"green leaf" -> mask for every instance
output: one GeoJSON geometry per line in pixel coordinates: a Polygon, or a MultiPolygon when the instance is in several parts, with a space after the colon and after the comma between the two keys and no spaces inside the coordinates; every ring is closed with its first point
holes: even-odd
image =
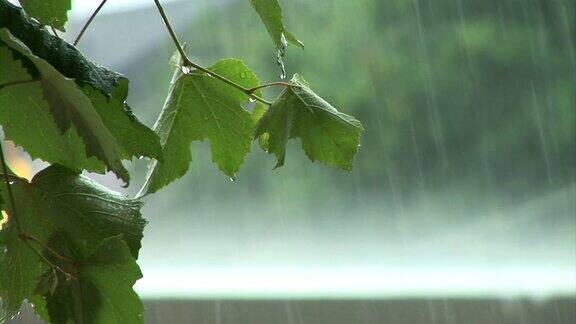
{"type": "MultiPolygon", "coordinates": [[[[41,86],[39,82],[8,85],[0,90],[0,121],[6,138],[12,140],[17,145],[25,148],[28,153],[34,158],[38,158],[63,165],[72,169],[85,169],[97,172],[104,172],[104,166],[94,157],[87,159],[84,144],[73,126],[62,135],[60,130],[55,123],[51,114],[48,102],[44,99],[41,86]]],[[[6,46],[0,46],[0,85],[17,81],[32,80],[32,76],[24,68],[21,61],[13,57],[13,51],[6,46]]]]}
{"type": "Polygon", "coordinates": [[[148,157],[160,160],[162,159],[161,154],[162,150],[159,139],[155,132],[151,129],[140,123],[136,117],[131,111],[128,106],[120,102],[119,98],[125,98],[127,94],[116,94],[119,92],[128,92],[128,85],[127,80],[122,79],[113,91],[111,96],[107,98],[98,90],[89,85],[85,85],[83,89],[84,94],[90,99],[94,107],[98,113],[107,129],[117,141],[122,151],[121,155],[122,159],[132,159],[132,157],[148,157]]]}
{"type": "Polygon", "coordinates": [[[68,12],[71,8],[71,0],[20,0],[21,4],[27,13],[38,20],[42,24],[51,26],[62,31],[66,31],[64,27],[67,20],[67,16],[68,12]]]}
{"type": "Polygon", "coordinates": [[[360,136],[363,129],[361,123],[353,117],[340,112],[313,92],[305,81],[299,75],[295,75],[290,82],[293,86],[286,88],[260,120],[256,126],[255,137],[266,136],[267,151],[276,155],[277,161],[276,168],[284,165],[287,140],[294,138],[300,138],[303,149],[312,162],[317,160],[326,164],[351,171],[353,159],[359,146],[360,136]]]}
{"type": "MultiPolygon", "coordinates": [[[[126,158],[145,156],[150,158],[161,159],[161,148],[158,139],[154,132],[140,123],[135,117],[126,103],[128,92],[128,80],[121,75],[86,59],[75,47],[61,39],[50,34],[39,24],[26,16],[23,10],[3,0],[0,0],[0,27],[8,28],[11,34],[26,46],[31,53],[49,64],[63,76],[74,81],[91,101],[96,111],[109,131],[116,139],[117,143],[121,148],[121,155],[126,158]],[[128,134],[138,136],[139,141],[123,138],[128,134]],[[124,121],[126,126],[118,127],[124,121]]],[[[31,63],[24,62],[24,67],[28,69],[31,74],[37,75],[37,68],[31,63]]]]}
{"type": "Polygon", "coordinates": [[[287,42],[302,48],[304,47],[303,43],[297,39],[294,35],[287,31],[284,24],[281,8],[278,0],[250,0],[250,3],[257,13],[264,24],[268,32],[275,44],[277,49],[283,54],[287,42]]]}
{"type": "Polygon", "coordinates": [[[39,208],[37,214],[45,213],[47,219],[60,231],[66,232],[77,253],[84,255],[86,251],[92,251],[94,243],[115,235],[123,234],[132,254],[136,258],[141,245],[142,232],[146,222],[141,216],[139,211],[143,204],[141,201],[128,198],[120,193],[114,192],[86,177],[63,167],[53,166],[42,171],[35,176],[31,183],[33,190],[29,199],[35,199],[39,208]]]}
{"type": "MultiPolygon", "coordinates": [[[[31,53],[29,49],[21,42],[12,36],[8,30],[4,28],[0,30],[0,45],[4,44],[28,60],[37,70],[39,74],[39,82],[43,89],[44,97],[49,104],[51,115],[63,134],[73,125],[85,144],[87,156],[95,156],[127,183],[129,182],[129,176],[121,161],[121,149],[112,135],[104,125],[100,116],[94,108],[91,101],[80,89],[73,80],[66,78],[43,59],[31,53]]],[[[17,106],[10,109],[18,109],[17,106]]]]}
{"type": "MultiPolygon", "coordinates": [[[[122,80],[127,81],[125,77],[114,71],[109,70],[87,59],[73,46],[60,38],[50,34],[40,24],[26,16],[23,10],[11,4],[4,0],[0,0],[0,28],[7,28],[13,36],[25,44],[28,49],[35,55],[43,59],[47,62],[55,69],[67,78],[72,79],[82,88],[87,84],[99,90],[107,96],[111,96],[113,91],[122,80]]],[[[118,98],[122,103],[126,98],[118,98]]],[[[117,92],[117,94],[126,94],[121,92],[117,92]]]]}
{"type": "MultiPolygon", "coordinates": [[[[140,214],[141,202],[111,191],[83,176],[59,166],[52,166],[37,174],[30,184],[23,179],[14,181],[10,186],[14,195],[16,212],[12,206],[4,206],[10,216],[9,222],[0,231],[0,282],[0,296],[3,301],[3,308],[8,314],[12,314],[17,310],[24,299],[31,298],[36,294],[37,281],[48,268],[32,250],[30,244],[41,250],[43,246],[51,246],[54,235],[65,238],[71,248],[60,251],[56,245],[51,247],[60,254],[74,260],[87,260],[99,244],[104,240],[113,236],[122,235],[127,245],[128,254],[135,260],[141,245],[142,234],[145,223],[140,214]],[[20,232],[32,237],[34,241],[20,239],[20,232]]],[[[7,201],[6,185],[2,183],[3,200],[7,201]]],[[[123,276],[120,268],[116,274],[123,276]]]]}
{"type": "MultiPolygon", "coordinates": [[[[210,140],[212,159],[225,174],[233,179],[250,150],[251,139],[254,123],[250,113],[241,106],[249,100],[248,96],[237,89],[203,72],[193,71],[185,75],[179,67],[175,72],[164,108],[154,128],[160,137],[163,148],[163,161],[153,163],[147,178],[147,193],[153,193],[186,173],[191,161],[190,142],[210,140]]],[[[259,82],[257,76],[239,59],[225,59],[216,63],[210,70],[235,82],[246,88],[258,86],[259,82]]]]}
{"type": "MultiPolygon", "coordinates": [[[[54,291],[43,295],[46,310],[40,313],[43,318],[54,323],[65,323],[72,319],[77,323],[101,323],[120,324],[143,323],[143,304],[132,288],[136,281],[142,277],[140,270],[121,235],[106,239],[89,255],[85,258],[76,260],[77,266],[74,270],[76,278],[67,280],[62,274],[56,274],[58,284],[54,291]]],[[[53,272],[47,271],[47,275],[52,276],[53,272]]]]}
{"type": "MultiPolygon", "coordinates": [[[[47,269],[45,264],[41,262],[36,254],[25,243],[20,237],[13,219],[13,214],[11,208],[5,203],[5,208],[10,216],[9,222],[3,226],[0,232],[0,279],[0,297],[2,300],[2,307],[7,316],[13,315],[20,307],[23,300],[33,295],[35,291],[36,283],[36,279],[47,269]]],[[[49,234],[48,230],[44,228],[42,222],[37,221],[28,217],[21,217],[19,220],[21,227],[26,228],[28,233],[32,234],[40,240],[46,240],[49,234]]],[[[33,207],[25,201],[21,201],[20,205],[17,204],[18,211],[23,215],[29,214],[33,207]]],[[[22,197],[26,195],[26,188],[22,186],[12,185],[12,190],[15,196],[22,197]]],[[[8,202],[7,190],[3,190],[3,200],[8,202]]],[[[3,188],[6,185],[2,183],[3,188]]]]}

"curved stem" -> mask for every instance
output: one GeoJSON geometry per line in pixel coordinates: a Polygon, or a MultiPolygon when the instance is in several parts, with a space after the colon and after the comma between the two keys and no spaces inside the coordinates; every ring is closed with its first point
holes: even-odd
{"type": "Polygon", "coordinates": [[[50,28],[52,32],[54,35],[54,36],[59,37],[58,33],[57,32],[54,27],[50,26],[50,28]]]}
{"type": "Polygon", "coordinates": [[[167,28],[176,47],[182,58],[184,66],[190,66],[208,74],[209,75],[239,90],[256,100],[270,106],[272,103],[258,96],[253,94],[253,91],[242,86],[233,81],[210,70],[190,60],[186,54],[174,30],[170,24],[162,6],[158,0],[154,0],[155,3],[164,23],[167,28]]]}
{"type": "Polygon", "coordinates": [[[184,60],[184,65],[188,65],[208,74],[221,81],[243,92],[250,97],[267,105],[271,107],[272,103],[252,93],[254,92],[249,89],[245,88],[237,83],[209,70],[209,69],[203,67],[189,60],[188,61],[184,60]]]}
{"type": "Polygon", "coordinates": [[[280,86],[291,87],[296,86],[290,83],[281,81],[277,81],[279,82],[274,82],[266,84],[247,89],[250,93],[252,93],[260,89],[275,86],[280,86]]]}
{"type": "Polygon", "coordinates": [[[65,275],[70,277],[72,278],[76,278],[75,276],[63,269],[59,266],[50,261],[42,252],[37,249],[28,241],[27,237],[24,236],[27,234],[20,234],[19,236],[22,241],[44,262],[49,266],[59,271],[65,275]]]}
{"type": "Polygon", "coordinates": [[[74,264],[74,261],[69,258],[64,256],[34,237],[24,233],[20,235],[22,236],[21,237],[27,240],[34,242],[43,248],[51,254],[56,257],[68,263],[73,264],[74,264]]]}
{"type": "Polygon", "coordinates": [[[168,19],[161,4],[160,4],[159,0],[154,0],[155,4],[168,31],[175,44],[177,49],[185,63],[189,63],[190,61],[187,56],[175,32],[170,24],[168,19]]]}
{"type": "Polygon", "coordinates": [[[100,4],[92,14],[88,20],[85,24],[80,32],[76,38],[73,43],[73,45],[77,45],[83,35],[91,23],[102,8],[106,2],[108,0],[102,0],[102,1],[100,4]]]}

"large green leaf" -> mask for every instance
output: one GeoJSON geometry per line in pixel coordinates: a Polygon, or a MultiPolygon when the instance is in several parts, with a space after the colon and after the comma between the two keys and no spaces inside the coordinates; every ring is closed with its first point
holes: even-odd
{"type": "Polygon", "coordinates": [[[274,42],[278,50],[283,53],[287,42],[288,42],[303,48],[303,43],[298,40],[295,36],[286,30],[283,19],[281,8],[278,0],[249,0],[251,5],[255,10],[264,24],[270,36],[274,42]]]}
{"type": "MultiPolygon", "coordinates": [[[[107,69],[87,59],[72,45],[46,31],[40,24],[26,16],[23,10],[9,3],[5,0],[0,0],[0,28],[8,28],[11,34],[25,44],[33,54],[43,59],[67,78],[73,79],[82,88],[86,85],[90,85],[94,88],[99,90],[106,95],[110,96],[113,90],[124,77],[118,73],[107,69]]],[[[127,98],[118,98],[119,100],[123,101],[127,98]]]]}
{"type": "MultiPolygon", "coordinates": [[[[126,102],[128,91],[128,80],[116,72],[107,69],[86,59],[75,47],[61,39],[50,34],[39,24],[25,15],[24,11],[4,0],[0,0],[0,27],[8,28],[11,34],[27,47],[31,54],[45,61],[62,75],[74,81],[89,99],[105,125],[121,147],[122,157],[126,159],[143,156],[160,159],[161,148],[157,137],[154,132],[140,123],[133,114],[126,102]],[[124,137],[128,134],[139,137],[137,142],[124,137]]],[[[24,65],[33,75],[37,73],[38,68],[24,58],[24,65]]]]}
{"type": "MultiPolygon", "coordinates": [[[[24,147],[33,158],[38,158],[63,165],[72,169],[86,169],[91,171],[100,172],[104,171],[104,166],[94,157],[86,158],[85,147],[83,141],[77,134],[75,127],[70,127],[63,135],[53,120],[48,103],[44,98],[41,86],[39,82],[9,85],[0,90],[0,121],[6,138],[12,140],[16,145],[24,147]]],[[[24,68],[21,61],[13,57],[14,52],[6,46],[0,46],[0,85],[17,81],[32,80],[32,76],[24,68]]]]}
{"type": "MultiPolygon", "coordinates": [[[[7,29],[3,27],[0,31],[0,45],[5,45],[26,59],[37,69],[39,76],[39,82],[43,89],[44,97],[49,104],[51,114],[63,134],[73,125],[85,144],[87,156],[95,156],[127,183],[129,182],[129,176],[121,161],[122,150],[115,139],[103,123],[89,98],[85,95],[74,81],[65,77],[43,59],[31,53],[29,49],[21,42],[12,36],[7,29]]],[[[3,89],[9,91],[16,86],[3,89]]],[[[18,109],[18,106],[7,108],[9,109],[18,109]]]]}
{"type": "Polygon", "coordinates": [[[27,13],[38,20],[42,24],[51,26],[62,31],[66,31],[64,27],[67,20],[67,16],[68,12],[71,8],[71,0],[20,0],[20,2],[27,13]]]}
{"type": "MultiPolygon", "coordinates": [[[[160,137],[163,148],[163,161],[153,163],[147,179],[147,193],[152,193],[185,174],[191,161],[190,142],[210,140],[212,159],[225,174],[234,178],[250,149],[252,132],[254,123],[250,113],[241,106],[249,100],[247,95],[231,86],[203,72],[195,71],[185,74],[179,67],[175,72],[164,108],[154,128],[160,137]]],[[[209,69],[247,88],[255,87],[259,84],[258,77],[239,59],[226,59],[218,62],[209,69]]]]}
{"type": "Polygon", "coordinates": [[[121,235],[106,239],[99,245],[95,247],[93,252],[85,258],[76,260],[76,266],[70,269],[76,278],[68,279],[60,273],[49,269],[42,275],[43,281],[38,283],[46,286],[43,295],[33,299],[40,311],[39,315],[51,323],[67,323],[72,320],[76,323],[94,324],[99,323],[122,324],[143,323],[143,304],[132,288],[136,281],[142,277],[140,270],[121,235]]]}
{"type": "Polygon", "coordinates": [[[122,159],[132,159],[132,157],[148,157],[161,160],[161,152],[162,150],[159,139],[155,132],[139,122],[127,105],[120,101],[120,98],[125,98],[127,94],[121,94],[121,92],[127,93],[128,89],[128,85],[127,80],[121,79],[117,87],[113,89],[110,97],[105,96],[98,90],[89,85],[85,85],[83,89],[84,94],[90,99],[94,107],[100,116],[105,126],[117,141],[122,151],[121,154],[122,159]]]}
{"type": "Polygon", "coordinates": [[[363,129],[361,123],[353,117],[340,112],[313,92],[307,83],[299,75],[295,75],[290,82],[292,86],[286,88],[260,120],[256,126],[255,137],[266,136],[267,151],[276,155],[278,161],[276,167],[283,166],[285,159],[286,145],[289,139],[300,138],[304,150],[307,156],[313,161],[317,160],[326,164],[348,170],[352,168],[353,158],[359,146],[360,135],[363,129]]]}
{"type": "MultiPolygon", "coordinates": [[[[34,294],[37,279],[41,273],[47,269],[45,264],[41,262],[39,258],[34,252],[24,241],[20,239],[17,225],[14,221],[12,207],[9,203],[3,206],[10,216],[9,222],[3,226],[0,232],[0,295],[3,311],[8,315],[14,314],[20,307],[24,299],[28,298],[34,294]]],[[[19,219],[20,226],[25,229],[29,235],[33,235],[39,240],[44,241],[48,239],[50,232],[43,222],[31,217],[21,216],[19,219]]],[[[18,216],[32,214],[34,206],[25,200],[17,200],[16,205],[19,213],[18,216]]],[[[19,184],[15,184],[11,186],[15,197],[27,197],[27,192],[26,187],[19,184]]],[[[9,201],[4,181],[2,181],[3,193],[3,201],[9,201]]]]}
{"type": "MultiPolygon", "coordinates": [[[[14,181],[10,186],[15,197],[15,208],[5,203],[4,207],[10,216],[9,222],[0,230],[0,269],[0,296],[3,301],[3,309],[9,314],[14,313],[19,307],[23,300],[33,298],[36,293],[36,279],[49,268],[34,252],[29,245],[35,246],[40,251],[45,245],[75,261],[90,260],[94,250],[104,240],[113,236],[122,235],[127,245],[128,254],[135,260],[141,245],[142,233],[145,223],[139,212],[142,203],[111,191],[83,176],[59,166],[51,166],[36,175],[30,183],[22,179],[14,181]],[[51,244],[55,237],[65,239],[69,248],[61,251],[60,245],[51,244]],[[21,240],[20,233],[34,238],[34,240],[21,240]]],[[[131,288],[133,281],[127,280],[123,286],[111,287],[101,293],[115,295],[116,289],[124,291],[131,288]]],[[[8,201],[6,186],[3,182],[3,200],[8,201]]],[[[131,276],[131,273],[124,274],[120,267],[117,272],[118,276],[131,276]]],[[[62,268],[70,267],[69,263],[62,268]]],[[[70,272],[77,268],[71,267],[70,272]]]]}

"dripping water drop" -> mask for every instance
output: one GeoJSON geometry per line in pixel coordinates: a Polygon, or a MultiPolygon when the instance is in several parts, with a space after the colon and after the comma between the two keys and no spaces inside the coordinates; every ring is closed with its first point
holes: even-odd
{"type": "Polygon", "coordinates": [[[191,67],[183,65],[181,68],[182,72],[182,73],[187,74],[191,73],[192,70],[191,67]]]}

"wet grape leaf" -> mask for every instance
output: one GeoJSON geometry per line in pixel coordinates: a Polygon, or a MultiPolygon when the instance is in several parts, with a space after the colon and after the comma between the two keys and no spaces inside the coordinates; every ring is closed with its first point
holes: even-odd
{"type": "MultiPolygon", "coordinates": [[[[120,151],[123,158],[127,159],[143,156],[157,159],[161,158],[161,149],[158,138],[153,131],[139,122],[132,112],[126,101],[128,93],[128,80],[119,73],[105,68],[87,59],[72,45],[57,37],[50,34],[39,24],[25,14],[23,10],[3,0],[0,0],[0,28],[4,27],[35,56],[45,61],[54,69],[63,76],[74,81],[89,99],[105,125],[121,147],[120,151]],[[139,140],[135,141],[123,138],[128,134],[137,135],[139,140]],[[118,127],[121,121],[127,124],[123,127],[118,127]]],[[[33,76],[39,73],[33,63],[23,59],[23,64],[33,76]]]]}
{"type": "MultiPolygon", "coordinates": [[[[50,34],[42,25],[27,16],[23,10],[9,3],[5,0],[0,0],[0,28],[7,28],[13,36],[19,40],[35,55],[41,58],[47,62],[55,69],[67,78],[72,79],[82,88],[87,84],[99,90],[107,96],[111,96],[113,91],[121,81],[127,82],[126,78],[117,72],[107,69],[87,59],[77,48],[60,38],[50,34]]],[[[117,99],[123,102],[127,97],[117,99]]],[[[119,91],[117,94],[126,94],[119,91]]]]}
{"type": "MultiPolygon", "coordinates": [[[[84,169],[96,172],[102,172],[106,169],[95,157],[87,158],[84,143],[77,133],[74,126],[70,127],[63,135],[53,119],[48,103],[45,99],[39,82],[16,84],[0,88],[0,120],[6,139],[12,140],[16,145],[25,148],[32,158],[39,158],[46,161],[63,165],[71,169],[84,169]]],[[[12,49],[0,45],[0,85],[18,81],[33,80],[33,78],[22,65],[22,61],[14,57],[12,49]]]]}
{"type": "MultiPolygon", "coordinates": [[[[50,108],[50,112],[56,124],[62,133],[68,131],[73,124],[79,136],[83,139],[86,149],[87,156],[95,156],[100,160],[121,179],[128,183],[129,179],[128,173],[121,162],[121,149],[116,140],[108,130],[89,99],[81,90],[74,81],[63,76],[47,62],[41,58],[31,53],[29,49],[21,42],[12,36],[8,30],[4,28],[0,30],[0,45],[6,45],[38,70],[38,82],[42,88],[44,96],[50,108]]],[[[2,91],[9,91],[16,85],[9,88],[5,87],[2,91]]],[[[17,105],[11,109],[18,109],[17,105]]]]}
{"type": "Polygon", "coordinates": [[[277,49],[283,53],[287,42],[302,48],[304,47],[303,43],[297,39],[294,35],[287,31],[284,24],[281,8],[278,0],[249,0],[251,5],[255,10],[264,24],[277,49]]]}
{"type": "MultiPolygon", "coordinates": [[[[32,298],[36,293],[41,275],[50,269],[29,246],[29,244],[42,251],[45,246],[49,246],[60,254],[74,260],[87,260],[99,244],[104,240],[113,236],[122,235],[127,250],[132,259],[136,259],[141,245],[142,234],[145,223],[139,211],[143,203],[109,190],[86,177],[60,166],[51,166],[37,174],[30,183],[22,179],[17,179],[10,185],[15,199],[15,214],[13,206],[4,203],[3,207],[11,217],[0,232],[0,295],[3,301],[3,310],[12,315],[20,306],[23,300],[32,298]],[[70,247],[67,251],[59,250],[57,246],[51,246],[51,240],[56,232],[58,237],[65,237],[70,247]],[[21,240],[20,232],[35,240],[21,240]]],[[[1,183],[3,200],[8,201],[6,183],[1,183]]],[[[122,276],[121,268],[115,274],[122,276]]],[[[115,287],[109,287],[113,294],[115,287]]]]}
{"type": "Polygon", "coordinates": [[[71,0],[19,0],[28,15],[37,19],[42,24],[51,26],[62,31],[66,31],[64,27],[67,21],[68,12],[71,8],[71,0]]]}
{"type": "MultiPolygon", "coordinates": [[[[173,77],[165,105],[155,127],[163,146],[163,161],[153,163],[147,178],[147,193],[153,193],[187,172],[191,159],[190,142],[209,140],[212,154],[212,159],[225,174],[234,178],[250,149],[252,132],[254,124],[251,114],[242,107],[250,97],[235,88],[201,71],[195,71],[185,74],[178,67],[173,77]]],[[[259,82],[256,76],[240,59],[223,59],[208,69],[247,88],[258,86],[259,82]]]]}
{"type": "Polygon", "coordinates": [[[48,270],[42,276],[52,278],[52,282],[58,282],[52,291],[48,291],[41,296],[33,299],[40,307],[38,314],[44,319],[53,323],[65,323],[70,322],[92,324],[100,323],[121,324],[143,323],[143,304],[132,288],[136,281],[142,277],[140,270],[121,235],[103,240],[87,257],[75,259],[76,266],[72,267],[73,278],[67,279],[63,274],[48,270]]]}
{"type": "Polygon", "coordinates": [[[265,136],[266,150],[271,154],[275,154],[277,158],[276,168],[282,166],[285,161],[286,146],[289,139],[300,138],[304,152],[313,161],[317,161],[346,170],[351,170],[353,159],[359,146],[360,136],[363,129],[361,123],[353,117],[340,112],[313,92],[305,80],[298,75],[294,75],[290,82],[293,86],[286,88],[279,96],[259,121],[254,132],[256,138],[265,136]]]}
{"type": "MultiPolygon", "coordinates": [[[[4,204],[4,208],[10,216],[8,223],[4,224],[0,233],[0,273],[0,299],[2,299],[2,310],[7,316],[11,316],[18,311],[23,301],[33,295],[36,287],[36,280],[43,272],[47,270],[46,265],[40,261],[39,257],[20,238],[13,218],[12,209],[10,204],[4,204]]],[[[29,217],[19,217],[20,226],[27,229],[27,232],[32,234],[40,240],[47,240],[49,233],[49,229],[44,227],[42,222],[39,222],[29,217]]],[[[21,204],[16,203],[18,211],[23,215],[30,213],[32,206],[26,201],[20,201],[21,204]]],[[[26,197],[26,190],[24,186],[16,185],[12,185],[12,190],[15,196],[20,197],[26,197]]],[[[7,191],[5,188],[6,184],[2,181],[1,185],[3,188],[3,200],[8,201],[7,191]]]]}
{"type": "Polygon", "coordinates": [[[123,98],[127,96],[118,92],[128,92],[128,83],[121,79],[118,86],[113,89],[110,97],[105,96],[98,90],[89,85],[85,85],[82,92],[90,99],[95,109],[101,118],[105,126],[120,146],[122,159],[130,160],[134,157],[147,157],[162,160],[161,153],[162,150],[159,139],[155,132],[151,129],[139,122],[128,106],[120,102],[119,98],[123,98]]]}

